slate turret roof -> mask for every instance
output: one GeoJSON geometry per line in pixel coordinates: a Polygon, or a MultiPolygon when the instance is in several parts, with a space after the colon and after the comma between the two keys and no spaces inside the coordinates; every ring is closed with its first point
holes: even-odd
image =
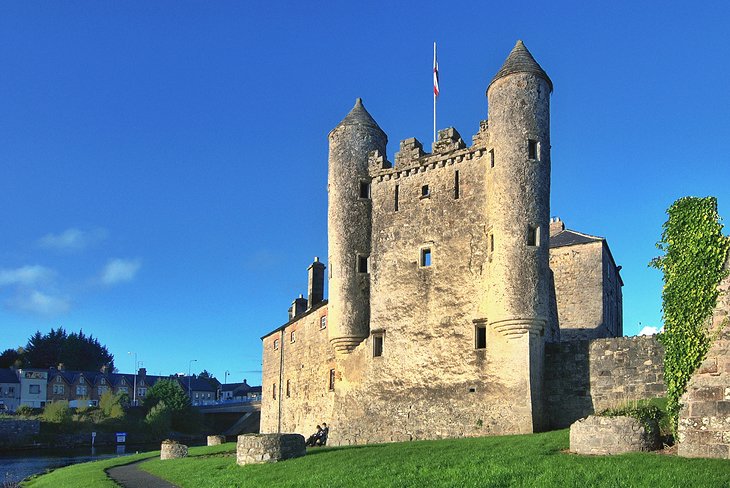
{"type": "Polygon", "coordinates": [[[359,125],[374,128],[384,133],[377,123],[365,108],[361,98],[357,98],[354,106],[341,122],[336,126],[334,130],[342,126],[352,126],[359,125]]]}
{"type": "Polygon", "coordinates": [[[553,87],[552,82],[547,74],[537,62],[521,40],[518,40],[515,46],[508,56],[500,70],[499,70],[490,83],[489,86],[499,79],[514,73],[531,73],[541,77],[546,80],[552,93],[553,87]]]}

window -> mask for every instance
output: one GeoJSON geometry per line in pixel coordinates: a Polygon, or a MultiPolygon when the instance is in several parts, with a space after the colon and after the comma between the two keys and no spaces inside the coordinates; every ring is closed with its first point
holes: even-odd
{"type": "Polygon", "coordinates": [[[477,323],[475,326],[475,349],[486,349],[486,323],[477,323]]]}
{"type": "Polygon", "coordinates": [[[274,350],[278,350],[279,348],[279,340],[277,339],[275,339],[273,343],[273,348],[274,350]]]}
{"type": "Polygon", "coordinates": [[[490,253],[494,252],[495,246],[494,239],[494,235],[491,231],[488,236],[489,246],[489,253],[490,253]]]}
{"type": "Polygon", "coordinates": [[[13,396],[14,396],[14,387],[8,387],[8,395],[13,396]]]}
{"type": "Polygon", "coordinates": [[[107,392],[108,388],[109,387],[103,386],[99,386],[98,389],[98,395],[101,396],[107,392]]]}
{"type": "Polygon", "coordinates": [[[76,388],[76,395],[79,396],[83,396],[87,395],[87,387],[84,385],[78,385],[76,388]]]}
{"type": "Polygon", "coordinates": [[[291,331],[290,336],[290,342],[293,343],[295,342],[295,331],[291,331]]]}
{"type": "Polygon", "coordinates": [[[199,397],[199,393],[196,392],[194,396],[197,400],[199,397]]]}
{"type": "Polygon", "coordinates": [[[119,386],[118,391],[121,393],[128,393],[128,387],[124,386],[120,387],[119,386]]]}
{"type": "Polygon", "coordinates": [[[334,391],[335,387],[335,370],[330,368],[329,373],[329,389],[330,391],[334,391]]]}
{"type": "Polygon", "coordinates": [[[275,399],[276,399],[276,386],[275,382],[272,386],[272,398],[275,399]]]}
{"type": "Polygon", "coordinates": [[[138,388],[138,392],[137,396],[140,397],[144,397],[146,394],[147,388],[138,388]]]}
{"type": "Polygon", "coordinates": [[[535,140],[529,139],[528,142],[528,159],[533,160],[538,160],[539,158],[539,143],[535,140]]]}
{"type": "Polygon", "coordinates": [[[327,318],[326,316],[322,316],[320,319],[320,329],[326,329],[327,325],[327,318]]]}
{"type": "Polygon", "coordinates": [[[429,185],[423,185],[421,189],[421,198],[426,198],[430,196],[430,192],[429,185]]]}
{"type": "Polygon", "coordinates": [[[427,267],[431,266],[431,249],[429,248],[422,248],[420,251],[420,257],[419,262],[421,267],[427,267]]]}
{"type": "Polygon", "coordinates": [[[64,385],[60,384],[57,384],[53,385],[53,394],[56,395],[63,395],[65,390],[64,385]]]}
{"type": "Polygon", "coordinates": [[[61,376],[57,376],[56,378],[56,382],[59,383],[63,382],[62,381],[62,380],[61,376]]]}
{"type": "Polygon", "coordinates": [[[384,338],[383,334],[377,334],[373,336],[373,357],[382,357],[383,353],[383,342],[384,338]]]}
{"type": "Polygon", "coordinates": [[[493,168],[495,167],[495,154],[494,149],[491,149],[489,152],[490,163],[490,167],[493,168]]]}
{"type": "Polygon", "coordinates": [[[357,259],[357,271],[360,273],[368,273],[368,256],[358,254],[357,259]]]}
{"type": "Polygon", "coordinates": [[[371,195],[371,186],[369,182],[365,181],[360,181],[359,190],[359,198],[364,199],[370,199],[371,195]]]}
{"type": "Polygon", "coordinates": [[[394,194],[394,211],[398,212],[399,208],[399,185],[395,185],[394,194]]]}
{"type": "Polygon", "coordinates": [[[286,385],[286,396],[287,398],[290,397],[290,381],[288,378],[286,385]]]}
{"type": "Polygon", "coordinates": [[[102,386],[103,385],[106,385],[106,381],[105,378],[101,378],[100,382],[102,386]]]}
{"type": "Polygon", "coordinates": [[[460,195],[460,186],[459,175],[459,171],[455,171],[454,178],[454,199],[459,199],[460,195]]]}
{"type": "Polygon", "coordinates": [[[540,237],[539,232],[539,226],[535,226],[529,225],[527,233],[527,246],[538,246],[540,237]]]}

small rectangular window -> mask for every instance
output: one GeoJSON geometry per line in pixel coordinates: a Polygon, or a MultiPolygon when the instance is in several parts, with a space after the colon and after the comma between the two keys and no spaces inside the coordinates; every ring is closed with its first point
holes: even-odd
{"type": "Polygon", "coordinates": [[[286,388],[286,396],[287,398],[290,397],[290,381],[291,380],[287,379],[286,388]]]}
{"type": "Polygon", "coordinates": [[[295,342],[295,331],[291,331],[290,336],[290,342],[293,343],[295,342]]]}
{"type": "Polygon", "coordinates": [[[494,252],[495,247],[494,238],[494,234],[490,232],[488,237],[489,243],[489,251],[490,253],[494,252]]]}
{"type": "Polygon", "coordinates": [[[430,192],[429,185],[423,185],[421,189],[421,198],[425,198],[430,196],[430,192]]]}
{"type": "Polygon", "coordinates": [[[492,149],[489,151],[490,163],[490,167],[493,168],[495,167],[495,154],[494,149],[492,149]]]}
{"type": "Polygon", "coordinates": [[[278,350],[279,348],[279,340],[277,339],[275,339],[273,343],[273,348],[274,350],[278,350]]]}
{"type": "Polygon", "coordinates": [[[539,246],[539,227],[530,225],[529,224],[527,234],[527,246],[539,246]]]}
{"type": "Polygon", "coordinates": [[[420,252],[420,266],[422,267],[426,267],[431,266],[431,249],[429,248],[422,248],[420,252]]]}
{"type": "Polygon", "coordinates": [[[454,199],[459,199],[460,195],[460,186],[459,175],[459,171],[455,171],[454,178],[454,199]]]}
{"type": "Polygon", "coordinates": [[[334,391],[335,387],[335,370],[330,368],[329,373],[329,389],[330,391],[334,391]]]}
{"type": "Polygon", "coordinates": [[[399,185],[395,185],[394,194],[394,211],[398,212],[399,208],[399,185]]]}
{"type": "Polygon", "coordinates": [[[373,357],[382,357],[383,353],[383,340],[384,338],[382,334],[378,334],[373,336],[373,357]]]}
{"type": "Polygon", "coordinates": [[[539,146],[537,141],[535,140],[529,139],[528,142],[528,159],[532,160],[536,160],[540,158],[538,156],[539,150],[539,146]]]}
{"type": "Polygon", "coordinates": [[[371,195],[371,186],[369,182],[365,181],[360,181],[359,192],[359,197],[362,199],[370,199],[371,195]]]}
{"type": "Polygon", "coordinates": [[[327,318],[326,316],[322,316],[320,319],[320,329],[326,329],[327,325],[327,318]]]}
{"type": "Polygon", "coordinates": [[[357,271],[360,273],[368,273],[368,256],[362,255],[358,255],[357,260],[357,271]]]}
{"type": "Polygon", "coordinates": [[[475,349],[486,349],[486,325],[482,323],[475,324],[475,349]]]}
{"type": "Polygon", "coordinates": [[[275,382],[272,386],[272,398],[275,399],[276,399],[276,384],[275,382]]]}

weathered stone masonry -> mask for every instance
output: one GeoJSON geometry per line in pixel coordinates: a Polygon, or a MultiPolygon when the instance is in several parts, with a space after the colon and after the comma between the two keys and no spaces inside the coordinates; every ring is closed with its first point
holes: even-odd
{"type": "MultiPolygon", "coordinates": [[[[295,304],[290,322],[263,337],[263,373],[262,432],[296,432],[308,435],[323,421],[330,423],[330,444],[348,444],[431,438],[534,432],[549,427],[544,379],[551,365],[545,358],[545,343],[559,340],[560,293],[550,268],[550,148],[549,101],[553,82],[519,41],[487,88],[490,120],[481,122],[470,146],[453,127],[441,131],[429,154],[415,138],[402,141],[393,166],[386,156],[387,137],[360,101],[329,135],[328,209],[329,305],[295,304]],[[326,313],[327,328],[319,322],[326,313]]],[[[597,303],[594,316],[573,314],[577,325],[589,330],[621,330],[604,317],[602,261],[592,262],[598,277],[585,298],[597,303]]],[[[610,272],[618,279],[618,270],[612,260],[610,272]]],[[[569,258],[563,266],[575,266],[569,258]]],[[[578,276],[585,266],[576,266],[578,276]]]]}

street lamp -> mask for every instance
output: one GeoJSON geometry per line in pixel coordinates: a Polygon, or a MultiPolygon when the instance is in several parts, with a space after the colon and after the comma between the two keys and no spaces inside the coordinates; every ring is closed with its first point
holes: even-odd
{"type": "Polygon", "coordinates": [[[195,359],[191,359],[190,361],[189,359],[188,379],[188,393],[192,403],[191,384],[191,366],[193,362],[197,362],[199,360],[195,359]]]}
{"type": "Polygon", "coordinates": [[[136,395],[137,395],[136,381],[137,377],[137,363],[138,365],[137,357],[137,353],[135,352],[128,352],[128,356],[134,354],[134,371],[133,392],[133,406],[137,405],[136,395]]]}

